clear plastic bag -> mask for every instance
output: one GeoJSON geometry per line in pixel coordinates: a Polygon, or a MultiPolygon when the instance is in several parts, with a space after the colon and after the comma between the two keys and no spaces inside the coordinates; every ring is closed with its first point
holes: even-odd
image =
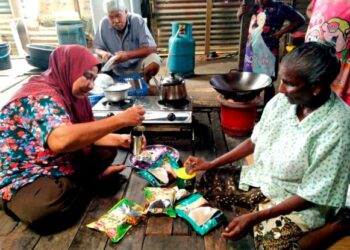
{"type": "Polygon", "coordinates": [[[206,234],[214,228],[226,223],[226,219],[223,213],[219,209],[211,207],[208,202],[204,199],[202,195],[198,193],[195,193],[178,202],[175,207],[176,214],[184,219],[189,222],[195,231],[202,236],[206,234]]]}

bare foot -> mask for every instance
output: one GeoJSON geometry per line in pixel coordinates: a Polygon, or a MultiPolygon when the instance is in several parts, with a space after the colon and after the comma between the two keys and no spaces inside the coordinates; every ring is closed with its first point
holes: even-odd
{"type": "Polygon", "coordinates": [[[110,166],[103,171],[105,172],[102,172],[99,176],[99,180],[104,179],[116,173],[123,171],[126,167],[125,165],[112,165],[110,166]]]}

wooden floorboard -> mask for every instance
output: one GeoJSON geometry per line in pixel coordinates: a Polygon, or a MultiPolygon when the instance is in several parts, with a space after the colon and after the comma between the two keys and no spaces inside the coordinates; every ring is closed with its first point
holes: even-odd
{"type": "Polygon", "coordinates": [[[221,119],[219,111],[213,111],[209,113],[209,114],[211,122],[211,127],[213,132],[214,146],[215,150],[216,148],[216,155],[217,157],[224,154],[228,152],[228,148],[227,146],[226,139],[222,131],[221,124],[221,119]]]}
{"type": "Polygon", "coordinates": [[[36,250],[46,250],[51,249],[49,250],[60,249],[69,249],[70,246],[79,229],[79,227],[83,219],[83,216],[75,225],[61,232],[54,234],[46,236],[41,236],[40,239],[34,248],[36,250]]]}
{"type": "Polygon", "coordinates": [[[156,236],[150,236],[145,239],[143,250],[165,250],[163,249],[172,250],[187,250],[204,249],[204,243],[201,237],[193,236],[174,236],[170,237],[156,236]]]}
{"type": "Polygon", "coordinates": [[[13,250],[22,249],[33,249],[39,240],[40,239],[40,235],[36,234],[25,225],[23,223],[19,223],[19,224],[10,234],[6,236],[6,238],[1,239],[1,244],[0,242],[1,249],[9,249],[13,250]]]}

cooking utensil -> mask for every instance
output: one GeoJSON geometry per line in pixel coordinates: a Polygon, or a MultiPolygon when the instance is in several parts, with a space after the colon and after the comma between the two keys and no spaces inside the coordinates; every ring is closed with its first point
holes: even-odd
{"type": "Polygon", "coordinates": [[[115,84],[110,86],[104,89],[105,97],[106,97],[108,101],[115,102],[117,102],[126,99],[127,93],[127,92],[131,87],[132,86],[128,83],[117,83],[115,84]]]}
{"type": "Polygon", "coordinates": [[[26,56],[25,58],[28,64],[30,64],[30,65],[40,69],[42,70],[46,70],[48,67],[48,60],[47,62],[43,60],[39,60],[35,59],[33,60],[30,56],[26,56]]]}
{"type": "Polygon", "coordinates": [[[112,77],[110,75],[102,73],[99,73],[94,81],[94,85],[99,87],[102,88],[106,88],[112,85],[114,85],[114,81],[112,77]]]}
{"type": "Polygon", "coordinates": [[[115,62],[118,58],[118,56],[116,55],[109,58],[109,59],[104,65],[101,70],[103,72],[107,72],[113,69],[117,64],[115,62]]]}
{"type": "Polygon", "coordinates": [[[165,101],[175,101],[182,100],[187,98],[187,93],[184,79],[175,75],[173,72],[169,77],[164,78],[160,83],[154,78],[156,84],[158,88],[160,94],[160,98],[165,101]]]}
{"type": "Polygon", "coordinates": [[[26,57],[27,62],[31,65],[35,67],[37,67],[43,70],[47,70],[49,63],[49,59],[50,55],[52,52],[56,47],[44,44],[27,44],[27,48],[30,55],[26,57]]]}
{"type": "Polygon", "coordinates": [[[115,84],[113,78],[107,74],[101,73],[99,73],[94,81],[94,87],[89,93],[93,95],[100,95],[100,94],[104,95],[104,89],[110,86],[115,84]]]}
{"type": "Polygon", "coordinates": [[[125,78],[125,81],[131,85],[133,87],[131,88],[136,90],[138,89],[142,89],[142,79],[140,78],[125,78]]]}
{"type": "Polygon", "coordinates": [[[232,99],[235,101],[249,101],[255,98],[261,91],[272,83],[272,79],[267,75],[263,74],[259,74],[251,72],[241,72],[234,70],[230,70],[229,74],[219,75],[215,75],[210,79],[210,83],[216,91],[224,95],[224,99],[232,99]]]}

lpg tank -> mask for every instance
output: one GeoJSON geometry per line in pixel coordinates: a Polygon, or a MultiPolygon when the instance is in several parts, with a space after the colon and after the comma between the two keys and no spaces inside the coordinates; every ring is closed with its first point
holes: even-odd
{"type": "Polygon", "coordinates": [[[183,77],[188,77],[194,75],[195,57],[195,41],[192,36],[192,24],[185,22],[172,22],[172,35],[169,39],[169,44],[168,65],[170,73],[174,73],[183,77]]]}

